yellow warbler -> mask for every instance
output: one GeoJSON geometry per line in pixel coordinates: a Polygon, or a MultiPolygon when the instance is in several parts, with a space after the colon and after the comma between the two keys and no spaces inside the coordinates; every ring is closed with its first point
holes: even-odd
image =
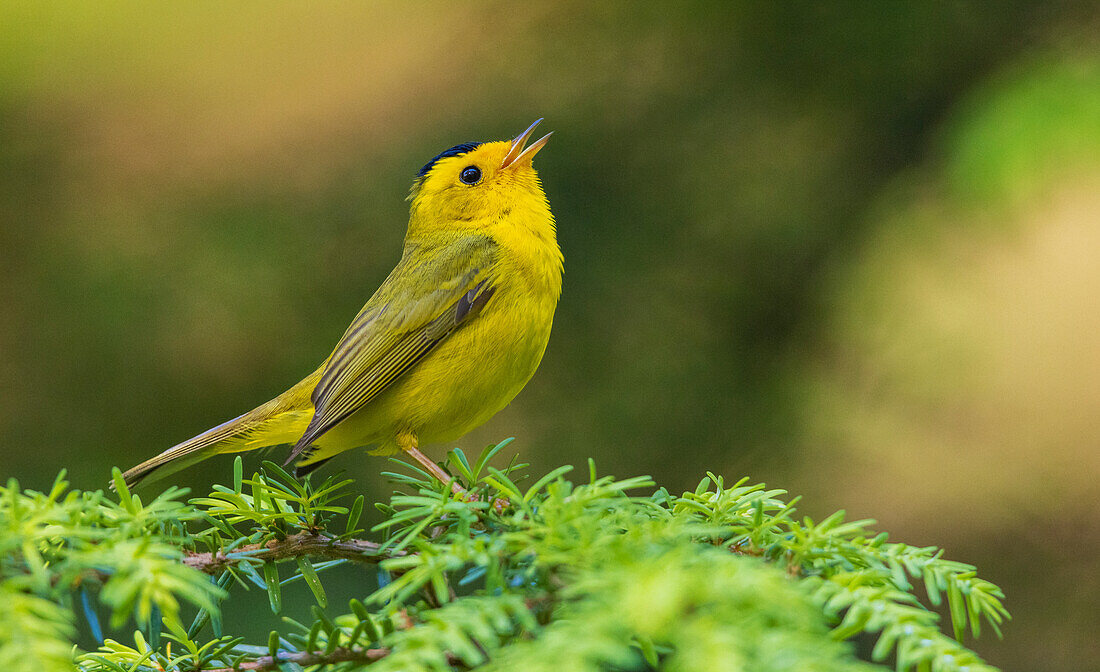
{"type": "Polygon", "coordinates": [[[460,144],[439,154],[419,171],[410,194],[410,216],[401,260],[351,323],[331,354],[318,369],[272,401],[177,445],[124,473],[127,483],[134,484],[151,475],[162,477],[213,455],[293,443],[288,463],[295,462],[299,473],[306,473],[342,451],[365,446],[373,455],[406,451],[445,483],[448,475],[417,449],[420,444],[454,440],[482,423],[509,404],[534,374],[546,348],[561,287],[563,258],[556,240],[555,222],[531,159],[549,140],[550,134],[525,147],[540,119],[513,141],[460,144]]]}

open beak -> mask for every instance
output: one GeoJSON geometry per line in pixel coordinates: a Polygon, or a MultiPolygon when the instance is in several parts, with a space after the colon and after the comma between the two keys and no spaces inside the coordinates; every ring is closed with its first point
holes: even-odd
{"type": "Polygon", "coordinates": [[[548,141],[552,132],[540,138],[530,145],[524,148],[525,143],[530,137],[536,127],[544,119],[540,118],[533,123],[529,128],[520,135],[514,139],[508,153],[503,160],[501,166],[501,171],[514,164],[517,164],[526,159],[529,163],[534,156],[548,141]]]}

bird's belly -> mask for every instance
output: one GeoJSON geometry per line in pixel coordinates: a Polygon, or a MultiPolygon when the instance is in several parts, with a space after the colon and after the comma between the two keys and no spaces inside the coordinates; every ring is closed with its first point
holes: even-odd
{"type": "Polygon", "coordinates": [[[420,362],[371,402],[321,437],[317,443],[326,453],[333,448],[340,450],[355,446],[374,445],[383,453],[395,450],[394,438],[398,433],[411,432],[424,444],[453,440],[482,424],[508,404],[522,389],[537,369],[548,341],[554,305],[516,299],[500,291],[482,314],[450,335],[420,362]]]}

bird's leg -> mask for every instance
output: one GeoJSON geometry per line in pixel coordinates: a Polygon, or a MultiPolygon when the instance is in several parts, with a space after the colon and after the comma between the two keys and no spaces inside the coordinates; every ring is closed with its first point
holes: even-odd
{"type": "Polygon", "coordinates": [[[407,453],[423,466],[438,480],[444,484],[450,484],[453,491],[457,494],[463,494],[467,491],[457,483],[456,479],[445,472],[440,466],[425,455],[415,447],[405,449],[407,453]]]}
{"type": "Polygon", "coordinates": [[[465,495],[466,491],[455,478],[449,475],[437,464],[425,455],[418,449],[415,435],[408,433],[402,433],[397,438],[397,442],[400,448],[425,468],[441,483],[450,485],[453,492],[460,495],[465,495]]]}
{"type": "MultiPolygon", "coordinates": [[[[400,448],[425,468],[441,483],[450,485],[452,492],[472,502],[476,497],[468,494],[467,490],[460,485],[455,478],[449,475],[437,464],[425,455],[418,449],[415,435],[408,433],[402,433],[397,436],[397,443],[400,448]]],[[[492,504],[495,511],[499,514],[510,506],[510,501],[503,499],[494,499],[492,504]]]]}

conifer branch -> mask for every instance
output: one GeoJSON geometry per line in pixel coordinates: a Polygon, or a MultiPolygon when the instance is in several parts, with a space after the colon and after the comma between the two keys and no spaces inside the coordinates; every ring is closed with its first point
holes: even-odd
{"type": "MultiPolygon", "coordinates": [[[[200,668],[198,672],[265,672],[282,669],[282,664],[291,663],[304,667],[318,665],[329,665],[348,662],[358,662],[367,664],[379,661],[390,655],[391,650],[387,648],[356,649],[343,647],[339,647],[330,652],[282,652],[277,657],[265,656],[249,662],[243,662],[234,667],[200,668]]],[[[463,662],[455,656],[447,655],[448,663],[455,667],[463,662]]]]}
{"type": "Polygon", "coordinates": [[[183,560],[184,565],[211,575],[217,574],[227,568],[243,561],[276,561],[284,559],[310,556],[324,558],[329,560],[344,559],[367,564],[377,564],[385,559],[405,556],[405,551],[395,551],[377,543],[356,539],[342,539],[311,532],[300,532],[281,539],[274,539],[265,543],[240,546],[227,554],[223,550],[216,553],[204,552],[187,552],[183,560]]]}
{"type": "Polygon", "coordinates": [[[328,665],[349,662],[371,663],[382,659],[390,654],[390,650],[386,648],[358,649],[339,647],[328,653],[320,652],[280,652],[277,657],[265,656],[249,662],[243,662],[234,667],[202,668],[201,672],[237,672],[241,671],[258,672],[266,672],[272,670],[279,670],[285,663],[294,663],[303,667],[319,665],[328,665]]]}
{"type": "Polygon", "coordinates": [[[643,476],[623,480],[598,476],[591,462],[585,479],[567,480],[564,466],[528,484],[515,460],[503,471],[488,464],[503,442],[473,460],[454,450],[448,463],[472,498],[458,498],[425,475],[390,475],[405,488],[378,507],[385,519],[366,532],[359,527],[366,496],[348,493],[349,480],[299,481],[271,462],[249,479],[235,460],[232,486],[215,486],[209,496],[184,501],[176,488],[146,502],[120,485],[117,501],[102,492],[70,491],[62,476],[47,494],[0,485],[0,670],[31,661],[42,672],[72,671],[74,625],[100,641],[99,650],[74,656],[80,672],[274,671],[281,668],[389,672],[436,672],[463,669],[597,672],[608,669],[726,669],[730,660],[759,671],[817,668],[829,672],[884,671],[892,658],[900,672],[996,672],[963,642],[988,627],[998,634],[1008,616],[1000,589],[976,575],[971,565],[944,559],[940,549],[892,542],[865,520],[847,521],[842,511],[818,521],[799,516],[784,492],[708,474],[694,490],[675,496],[643,476]],[[240,587],[266,590],[273,613],[283,612],[282,585],[303,580],[317,601],[303,623],[286,616],[261,647],[225,631],[221,606],[240,587]],[[378,587],[335,614],[319,573],[337,561],[380,567],[378,587]],[[869,665],[844,641],[860,632],[876,638],[869,665]],[[110,637],[133,617],[133,645],[110,637]],[[944,622],[921,599],[948,607],[944,622]],[[505,514],[490,502],[505,499],[511,504],[505,514]],[[112,616],[104,628],[99,613],[112,616]]]}

